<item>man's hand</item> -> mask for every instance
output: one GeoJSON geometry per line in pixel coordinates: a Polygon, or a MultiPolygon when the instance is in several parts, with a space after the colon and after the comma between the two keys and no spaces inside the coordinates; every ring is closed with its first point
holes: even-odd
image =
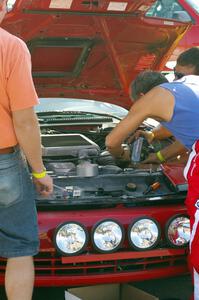
{"type": "Polygon", "coordinates": [[[120,159],[120,160],[125,161],[130,161],[131,159],[131,153],[129,148],[124,148],[124,152],[121,158],[120,159]]]}
{"type": "Polygon", "coordinates": [[[43,196],[48,196],[53,193],[53,181],[51,177],[47,174],[46,175],[46,176],[42,178],[34,178],[33,176],[33,183],[35,184],[37,192],[43,196]]]}
{"type": "Polygon", "coordinates": [[[141,162],[144,164],[150,164],[151,163],[156,164],[160,164],[161,163],[156,154],[157,153],[150,153],[148,157],[143,161],[141,162]]]}
{"type": "Polygon", "coordinates": [[[131,161],[131,153],[129,148],[124,148],[123,155],[120,157],[115,157],[115,161],[116,165],[122,168],[126,168],[130,165],[131,161]]]}

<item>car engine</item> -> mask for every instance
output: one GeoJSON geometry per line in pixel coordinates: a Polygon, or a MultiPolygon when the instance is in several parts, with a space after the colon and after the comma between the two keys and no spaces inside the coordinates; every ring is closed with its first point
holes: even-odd
{"type": "MultiPolygon", "coordinates": [[[[83,134],[75,133],[49,133],[42,134],[43,158],[47,170],[54,180],[54,191],[53,195],[46,199],[52,203],[69,205],[111,205],[119,203],[136,203],[141,199],[145,199],[148,197],[160,196],[174,193],[174,188],[161,171],[158,165],[143,165],[136,162],[123,162],[112,157],[109,152],[105,150],[105,146],[101,147],[87,136],[83,134]],[[157,188],[146,193],[148,188],[158,182],[157,188]]],[[[155,147],[149,145],[143,140],[140,155],[140,160],[143,160],[150,152],[155,151],[155,147]]],[[[107,129],[104,136],[104,140],[108,131],[107,129]]],[[[38,199],[42,200],[42,197],[38,196],[38,199]]]]}

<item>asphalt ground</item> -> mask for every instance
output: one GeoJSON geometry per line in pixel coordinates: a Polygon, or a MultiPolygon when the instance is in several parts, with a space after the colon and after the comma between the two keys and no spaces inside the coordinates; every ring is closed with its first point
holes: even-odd
{"type": "Polygon", "coordinates": [[[165,279],[153,280],[142,282],[134,283],[133,285],[157,297],[161,300],[166,300],[171,298],[171,300],[189,300],[192,294],[193,289],[191,280],[191,276],[187,275],[188,276],[181,276],[169,278],[165,279]]]}
{"type": "MultiPolygon", "coordinates": [[[[191,279],[189,275],[186,276],[174,277],[166,279],[151,280],[142,282],[130,283],[134,286],[147,292],[148,293],[153,295],[157,297],[161,300],[189,300],[192,293],[192,288],[191,279]]],[[[65,298],[64,293],[66,288],[54,288],[56,287],[45,288],[34,288],[33,300],[64,300],[65,298]]],[[[5,292],[3,286],[0,290],[0,300],[6,300],[5,292]]],[[[135,300],[137,299],[132,299],[135,300]]]]}

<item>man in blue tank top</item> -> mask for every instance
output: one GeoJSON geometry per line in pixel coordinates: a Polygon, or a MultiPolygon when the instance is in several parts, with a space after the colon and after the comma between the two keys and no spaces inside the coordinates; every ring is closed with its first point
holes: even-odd
{"type": "MultiPolygon", "coordinates": [[[[181,79],[183,77],[187,75],[199,75],[199,48],[193,47],[181,53],[177,59],[176,65],[174,69],[175,80],[181,79]]],[[[183,162],[188,159],[187,150],[177,139],[172,145],[166,147],[159,152],[155,153],[151,153],[143,163],[158,163],[174,159],[178,156],[180,160],[178,162],[183,162]]],[[[172,136],[170,132],[160,124],[151,131],[146,131],[140,130],[136,131],[136,137],[140,136],[144,136],[150,144],[154,140],[160,140],[172,136]]],[[[134,138],[132,137],[129,139],[131,140],[134,138]]]]}
{"type": "Polygon", "coordinates": [[[115,157],[124,158],[128,158],[128,153],[122,147],[123,142],[131,135],[146,118],[150,117],[155,119],[161,123],[165,128],[175,136],[177,140],[185,146],[191,152],[185,170],[185,175],[188,181],[188,191],[186,201],[188,212],[190,216],[191,231],[190,254],[190,258],[193,269],[194,285],[194,300],[199,300],[199,237],[199,148],[199,76],[192,75],[186,76],[177,81],[171,83],[165,82],[165,79],[161,73],[150,71],[145,71],[138,75],[131,85],[131,96],[135,101],[128,114],[112,131],[106,138],[106,146],[110,153],[115,157]]]}

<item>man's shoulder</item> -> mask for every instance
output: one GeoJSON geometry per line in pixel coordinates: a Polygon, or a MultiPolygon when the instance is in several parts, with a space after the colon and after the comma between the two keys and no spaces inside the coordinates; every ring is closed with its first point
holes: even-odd
{"type": "Polygon", "coordinates": [[[152,98],[158,97],[157,98],[172,94],[171,92],[172,88],[172,83],[164,83],[160,85],[153,88],[151,91],[152,98]]]}
{"type": "Polygon", "coordinates": [[[1,43],[5,48],[6,46],[8,47],[10,46],[11,48],[14,47],[16,51],[18,47],[19,48],[23,48],[25,49],[27,48],[25,42],[16,36],[12,34],[0,27],[0,40],[3,42],[1,43]]]}
{"type": "Polygon", "coordinates": [[[15,41],[17,37],[7,31],[1,27],[0,28],[0,38],[5,40],[5,39],[9,41],[11,40],[15,41]]]}

